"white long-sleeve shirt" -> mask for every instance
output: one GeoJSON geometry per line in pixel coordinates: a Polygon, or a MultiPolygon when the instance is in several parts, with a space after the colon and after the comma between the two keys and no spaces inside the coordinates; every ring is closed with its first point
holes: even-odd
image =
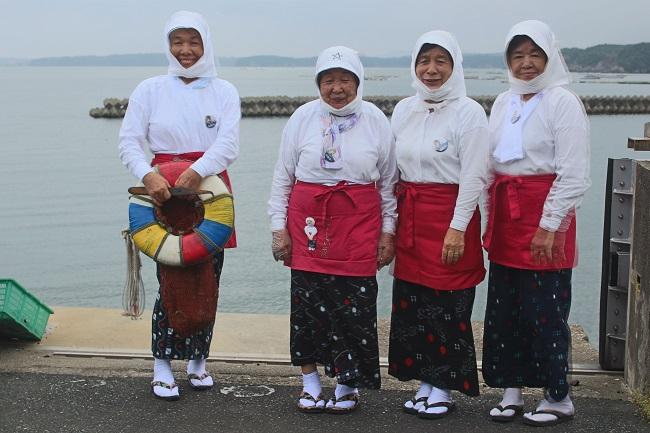
{"type": "Polygon", "coordinates": [[[209,79],[203,78],[185,85],[178,76],[164,75],[150,78],[139,84],[129,98],[129,104],[119,134],[119,151],[122,162],[135,177],[141,179],[152,170],[144,149],[148,148],[153,153],[177,154],[193,152],[206,152],[203,156],[192,164],[191,168],[203,177],[224,171],[239,156],[239,142],[240,100],[236,89],[227,81],[216,78],[209,79]]]}
{"type": "MultiPolygon", "coordinates": [[[[591,183],[589,178],[590,156],[590,148],[589,123],[583,107],[577,96],[562,87],[555,87],[545,90],[537,106],[531,113],[523,127],[523,144],[524,158],[506,163],[499,163],[491,157],[491,167],[494,172],[513,176],[528,175],[553,174],[557,175],[544,204],[543,213],[539,225],[543,229],[554,232],[558,230],[563,219],[578,206],[591,183]]],[[[511,120],[506,120],[511,93],[507,91],[499,95],[493,104],[489,122],[490,154],[491,156],[501,136],[504,123],[511,120]]]]}
{"type": "Polygon", "coordinates": [[[295,182],[300,181],[331,186],[343,181],[355,184],[363,184],[376,183],[381,197],[382,225],[382,232],[394,233],[396,216],[396,201],[393,189],[398,177],[392,136],[389,123],[385,115],[374,105],[364,101],[356,125],[336,137],[336,142],[340,144],[343,157],[343,168],[334,170],[322,168],[320,164],[323,142],[321,117],[322,109],[319,99],[305,104],[297,109],[289,119],[283,131],[278,160],[275,167],[270,199],[268,203],[268,212],[271,219],[271,229],[275,231],[285,228],[289,195],[295,182]]]}
{"type": "Polygon", "coordinates": [[[416,183],[459,184],[459,191],[450,227],[464,232],[476,208],[481,192],[485,189],[489,164],[488,159],[487,120],[484,109],[475,101],[467,97],[463,97],[434,104],[424,103],[417,95],[399,101],[394,110],[391,123],[396,142],[396,154],[401,180],[416,183]]]}

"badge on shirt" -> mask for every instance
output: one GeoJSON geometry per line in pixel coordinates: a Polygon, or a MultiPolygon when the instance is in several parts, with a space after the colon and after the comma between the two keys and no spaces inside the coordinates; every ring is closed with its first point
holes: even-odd
{"type": "Polygon", "coordinates": [[[217,122],[216,119],[209,115],[206,115],[205,118],[205,124],[207,128],[213,128],[215,127],[217,122]]]}
{"type": "Polygon", "coordinates": [[[443,152],[448,149],[448,145],[449,143],[447,139],[442,138],[440,139],[435,139],[433,143],[435,151],[438,152],[443,152]]]}

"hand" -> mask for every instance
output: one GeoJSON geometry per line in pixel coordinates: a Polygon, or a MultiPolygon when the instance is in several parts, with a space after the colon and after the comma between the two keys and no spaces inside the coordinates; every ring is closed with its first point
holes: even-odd
{"type": "Polygon", "coordinates": [[[156,206],[161,206],[163,202],[171,198],[171,194],[169,190],[170,185],[166,179],[161,175],[155,172],[149,172],[142,180],[143,182],[148,194],[152,199],[156,206]]]}
{"type": "Polygon", "coordinates": [[[566,232],[555,232],[552,249],[552,258],[553,262],[558,263],[562,263],[566,261],[565,246],[566,232]]]}
{"type": "Polygon", "coordinates": [[[291,246],[292,242],[287,229],[284,229],[272,232],[272,253],[275,260],[278,261],[282,260],[286,262],[290,259],[291,255],[291,246]]]}
{"type": "Polygon", "coordinates": [[[377,253],[377,270],[378,270],[387,265],[393,260],[395,253],[395,249],[394,234],[382,232],[379,239],[377,253]]]}
{"type": "Polygon", "coordinates": [[[445,236],[443,243],[441,260],[443,264],[450,265],[456,264],[462,257],[464,253],[464,234],[466,233],[449,227],[445,236]]]}
{"type": "Polygon", "coordinates": [[[553,260],[553,249],[555,234],[554,232],[550,232],[539,227],[538,228],[531,242],[531,254],[533,262],[538,265],[541,264],[550,264],[553,260]]]}
{"type": "Polygon", "coordinates": [[[183,171],[176,181],[175,184],[176,187],[183,187],[189,189],[193,191],[197,191],[203,178],[193,169],[189,167],[183,171]]]}

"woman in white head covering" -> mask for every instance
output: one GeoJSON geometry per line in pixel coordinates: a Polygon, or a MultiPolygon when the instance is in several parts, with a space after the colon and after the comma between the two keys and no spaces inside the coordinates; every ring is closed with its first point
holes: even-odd
{"type": "Polygon", "coordinates": [[[431,31],[418,38],[412,53],[411,73],[416,94],[399,102],[395,108],[391,123],[396,142],[396,152],[400,178],[397,188],[399,218],[397,231],[389,357],[389,374],[401,380],[420,380],[420,386],[414,397],[403,405],[404,411],[425,418],[442,418],[455,408],[451,391],[456,390],[475,397],[479,392],[471,318],[476,285],[483,280],[485,273],[480,236],[480,214],[476,204],[486,184],[487,164],[487,119],[484,109],[476,102],[466,96],[461,51],[453,35],[444,31],[431,31]]]}
{"type": "MultiPolygon", "coordinates": [[[[164,29],[164,49],[169,63],[168,74],[154,77],[140,83],[129,98],[129,105],[119,133],[119,151],[122,162],[135,177],[143,182],[148,194],[158,206],[171,198],[170,184],[165,178],[153,170],[152,166],[172,161],[188,161],[189,167],[181,173],[173,186],[196,190],[204,177],[219,173],[225,183],[229,184],[226,170],[239,154],[240,99],[236,90],[229,82],[216,78],[213,48],[208,24],[199,13],[180,11],[172,15],[164,29]],[[145,153],[146,148],[155,155],[151,162],[145,153]]],[[[169,400],[178,399],[179,393],[173,377],[170,363],[170,359],[189,359],[187,370],[189,383],[193,389],[207,389],[213,386],[212,378],[205,370],[212,334],[212,324],[190,336],[180,336],[170,325],[169,318],[159,294],[154,307],[152,352],[155,360],[152,392],[157,397],[169,400]]],[[[217,287],[223,262],[223,251],[214,256],[214,277],[217,287]]],[[[234,235],[225,247],[235,247],[234,235]]]]}
{"type": "Polygon", "coordinates": [[[305,412],[348,413],[358,405],[358,387],[380,388],[380,378],[376,324],[377,270],[392,260],[396,202],[393,191],[397,176],[392,137],[388,120],[376,106],[362,100],[364,75],[361,62],[356,52],[346,47],[336,46],[324,50],[317,59],[315,78],[320,97],[296,110],[287,123],[283,133],[268,206],[273,236],[272,252],[275,258],[291,268],[291,357],[293,365],[300,366],[303,374],[303,391],[298,402],[298,409],[305,412]],[[338,383],[332,398],[326,402],[323,398],[317,364],[322,364],[327,375],[336,378],[338,383]]]}
{"type": "Polygon", "coordinates": [[[525,21],[515,25],[508,33],[505,52],[510,89],[497,97],[492,109],[489,125],[491,167],[494,177],[490,189],[489,220],[484,240],[490,262],[490,271],[484,333],[483,376],[489,386],[504,388],[503,400],[489,413],[495,421],[510,421],[524,409],[521,387],[544,387],[545,397],[534,412],[524,414],[524,422],[533,425],[549,425],[571,419],[574,413],[567,379],[570,333],[567,322],[570,308],[572,269],[577,263],[575,211],[589,185],[589,123],[579,98],[563,87],[569,83],[569,75],[553,33],[547,25],[539,21],[525,21]]]}

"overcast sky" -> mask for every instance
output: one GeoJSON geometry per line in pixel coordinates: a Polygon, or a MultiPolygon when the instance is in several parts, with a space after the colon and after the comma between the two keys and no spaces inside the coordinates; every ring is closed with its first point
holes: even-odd
{"type": "Polygon", "coordinates": [[[209,23],[217,56],[246,56],[260,54],[296,56],[316,56],[321,49],[334,45],[348,45],[364,55],[379,56],[408,55],[418,36],[428,30],[442,29],[454,32],[464,53],[500,52],[508,29],[516,22],[526,19],[539,19],[548,23],[556,34],[562,47],[586,47],[602,43],[626,44],[650,41],[650,0],[523,0],[515,1],[493,0],[215,0],[0,0],[0,57],[20,58],[162,52],[162,27],[172,12],[181,9],[196,11],[204,15],[209,23]]]}

